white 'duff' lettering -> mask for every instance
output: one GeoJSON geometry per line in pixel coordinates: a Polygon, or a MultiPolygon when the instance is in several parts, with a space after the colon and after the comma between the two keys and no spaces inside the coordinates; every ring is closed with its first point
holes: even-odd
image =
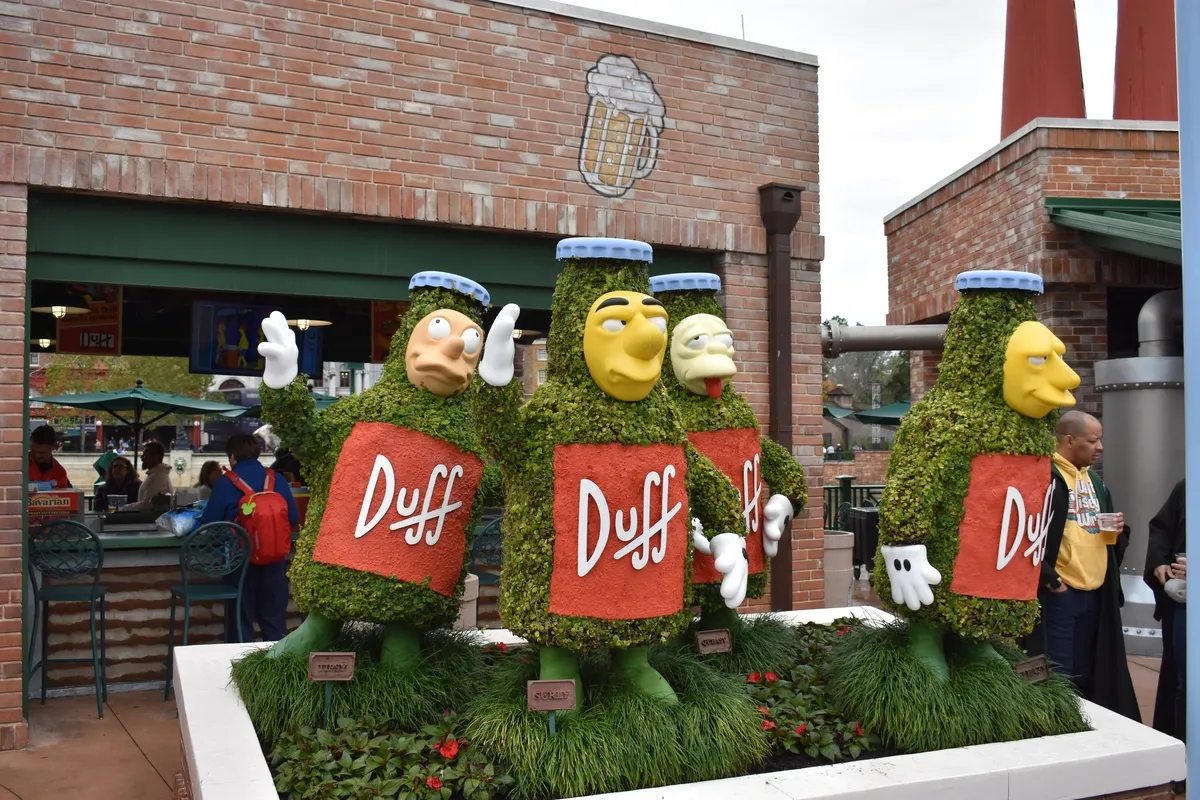
{"type": "Polygon", "coordinates": [[[742,488],[740,494],[740,498],[743,504],[743,515],[746,521],[749,535],[759,532],[761,510],[760,501],[762,486],[759,473],[760,465],[760,455],[756,453],[752,460],[744,461],[742,472],[742,488]]]}
{"type": "MultiPolygon", "coordinates": [[[[644,479],[641,533],[638,533],[638,514],[636,508],[629,508],[627,528],[623,509],[616,511],[615,526],[618,539],[628,544],[614,553],[613,559],[618,560],[632,553],[631,562],[635,569],[642,570],[649,562],[660,563],[666,555],[668,523],[682,510],[680,501],[668,510],[669,479],[676,475],[675,466],[667,464],[660,473],[652,470],[644,479]],[[652,486],[661,486],[660,514],[657,521],[650,525],[652,486]],[[656,534],[659,538],[658,544],[651,549],[651,543],[656,534]]],[[[580,578],[589,574],[604,553],[610,533],[610,512],[606,496],[596,483],[588,479],[581,479],[579,492],[578,547],[577,573],[580,578]],[[594,549],[588,550],[589,508],[594,503],[599,523],[599,531],[594,549]]]]}
{"type": "Polygon", "coordinates": [[[1008,487],[1001,527],[1001,533],[997,559],[997,571],[1004,569],[1015,556],[1023,540],[1027,539],[1030,544],[1022,553],[1022,557],[1031,559],[1033,566],[1039,566],[1045,554],[1048,531],[1052,515],[1050,508],[1052,498],[1053,482],[1047,485],[1040,515],[1027,517],[1022,495],[1015,487],[1008,487]],[[1010,548],[1008,540],[1011,518],[1015,509],[1017,529],[1010,548]]]}
{"type": "Polygon", "coordinates": [[[448,468],[443,464],[438,464],[431,472],[425,491],[424,500],[419,514],[413,514],[421,500],[421,489],[413,489],[410,498],[408,487],[401,487],[397,495],[395,491],[395,474],[390,462],[383,454],[378,454],[365,492],[355,533],[355,538],[360,538],[370,532],[380,523],[391,507],[393,496],[397,498],[395,508],[402,518],[388,527],[393,531],[405,529],[405,542],[411,545],[419,544],[423,536],[427,545],[432,546],[439,541],[446,517],[464,504],[460,502],[449,503],[455,480],[464,474],[463,466],[458,465],[448,468]],[[380,475],[384,477],[385,486],[383,499],[368,522],[368,515],[373,504],[380,475]],[[439,478],[446,478],[443,496],[440,507],[431,510],[432,497],[439,478]],[[436,528],[426,532],[426,523],[436,520],[436,528]]]}

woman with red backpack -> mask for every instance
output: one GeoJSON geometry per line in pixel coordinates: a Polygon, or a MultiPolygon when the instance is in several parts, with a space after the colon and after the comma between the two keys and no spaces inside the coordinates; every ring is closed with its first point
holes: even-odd
{"type": "MultiPolygon", "coordinates": [[[[264,642],[280,641],[287,633],[286,618],[289,595],[287,572],[292,532],[299,524],[299,514],[288,483],[284,477],[259,463],[260,445],[253,436],[242,434],[230,437],[225,448],[231,468],[216,481],[199,525],[220,521],[236,522],[246,530],[251,540],[251,561],[244,581],[242,605],[242,634],[245,641],[254,641],[254,625],[257,621],[264,642]]],[[[236,626],[231,626],[231,638],[237,638],[236,626]]]]}

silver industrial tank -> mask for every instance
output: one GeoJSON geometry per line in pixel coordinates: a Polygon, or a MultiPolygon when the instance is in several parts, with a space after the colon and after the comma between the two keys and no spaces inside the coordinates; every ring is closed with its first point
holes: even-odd
{"type": "Polygon", "coordinates": [[[1184,430],[1184,373],[1182,353],[1182,296],[1180,291],[1164,291],[1148,299],[1138,316],[1139,356],[1095,362],[1095,380],[1102,399],[1103,444],[1102,476],[1112,492],[1116,510],[1123,512],[1132,536],[1121,567],[1121,583],[1125,600],[1122,616],[1127,652],[1132,655],[1162,656],[1161,625],[1153,619],[1154,595],[1142,580],[1148,541],[1148,523],[1166,500],[1174,485],[1184,477],[1185,463],[1184,430]]]}

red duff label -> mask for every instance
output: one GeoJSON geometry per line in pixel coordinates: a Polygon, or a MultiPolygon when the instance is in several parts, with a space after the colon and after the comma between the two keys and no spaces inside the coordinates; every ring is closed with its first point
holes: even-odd
{"type": "MultiPolygon", "coordinates": [[[[696,449],[711,460],[714,464],[737,488],[747,528],[746,546],[749,554],[749,575],[759,574],[766,570],[766,560],[762,545],[763,509],[767,498],[760,474],[761,449],[758,431],[749,429],[741,429],[688,433],[688,439],[696,449]]],[[[720,582],[722,576],[715,568],[713,556],[695,553],[693,563],[692,583],[699,584],[720,582]]],[[[725,531],[705,531],[709,537],[725,531]]]]}

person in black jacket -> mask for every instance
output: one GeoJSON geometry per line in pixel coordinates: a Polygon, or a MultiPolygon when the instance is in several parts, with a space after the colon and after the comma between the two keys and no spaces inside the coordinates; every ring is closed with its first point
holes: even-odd
{"type": "MultiPolygon", "coordinates": [[[[1119,566],[1129,542],[1130,529],[1126,524],[1111,544],[1104,546],[1105,556],[1098,564],[1104,575],[1097,588],[1085,592],[1064,582],[1060,570],[1077,571],[1071,552],[1082,558],[1079,537],[1089,535],[1094,513],[1114,513],[1112,496],[1104,483],[1089,467],[1102,453],[1100,421],[1080,411],[1068,411],[1061,416],[1057,432],[1059,443],[1051,469],[1052,486],[1051,516],[1045,553],[1041,563],[1041,582],[1038,595],[1043,611],[1036,628],[1021,642],[1030,655],[1046,655],[1060,672],[1064,661],[1071,661],[1068,671],[1084,698],[1138,722],[1142,721],[1126,658],[1121,612],[1124,599],[1120,586],[1119,566]],[[1072,633],[1072,647],[1063,652],[1061,641],[1048,642],[1047,610],[1060,616],[1069,606],[1087,601],[1087,613],[1076,618],[1080,625],[1072,633]],[[1073,526],[1071,547],[1064,546],[1064,533],[1069,521],[1073,526]],[[1085,483],[1078,497],[1071,487],[1085,483]],[[1085,491],[1089,484],[1094,497],[1085,491]]],[[[1061,624],[1059,619],[1051,619],[1051,625],[1061,624]]],[[[1078,582],[1078,574],[1069,579],[1078,582]]],[[[1053,629],[1051,635],[1062,635],[1053,629]]]]}
{"type": "Polygon", "coordinates": [[[1156,695],[1153,725],[1155,729],[1186,741],[1185,670],[1186,641],[1185,636],[1186,604],[1176,602],[1163,590],[1168,579],[1186,577],[1186,562],[1177,563],[1177,555],[1186,551],[1186,517],[1185,482],[1181,480],[1173,489],[1165,503],[1150,522],[1144,580],[1155,594],[1155,619],[1162,622],[1163,652],[1156,695]]]}

